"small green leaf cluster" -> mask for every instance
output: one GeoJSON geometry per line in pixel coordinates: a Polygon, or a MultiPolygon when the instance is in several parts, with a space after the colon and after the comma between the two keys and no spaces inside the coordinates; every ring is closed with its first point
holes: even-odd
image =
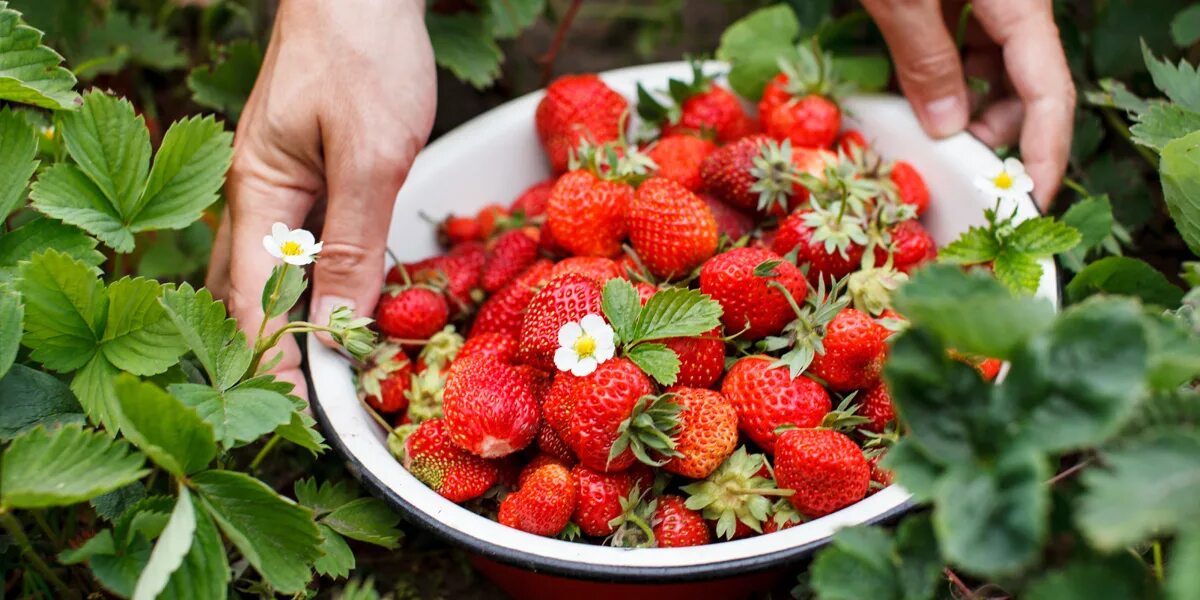
{"type": "Polygon", "coordinates": [[[633,285],[625,279],[615,278],[606,283],[602,295],[602,311],[614,329],[618,345],[622,348],[625,356],[662,385],[669,386],[675,383],[680,367],[679,356],[660,341],[668,338],[698,337],[718,327],[722,310],[719,303],[699,291],[685,288],[666,288],[655,293],[643,306],[633,285]]]}

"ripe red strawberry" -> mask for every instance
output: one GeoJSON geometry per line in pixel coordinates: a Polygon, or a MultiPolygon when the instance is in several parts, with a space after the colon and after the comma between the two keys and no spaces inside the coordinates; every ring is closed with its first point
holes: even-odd
{"type": "Polygon", "coordinates": [[[419,480],[444,497],[456,503],[460,503],[482,495],[496,483],[499,473],[497,464],[465,451],[453,444],[444,420],[435,418],[421,423],[405,441],[402,465],[419,480]]]}
{"type": "Polygon", "coordinates": [[[779,499],[772,507],[772,513],[770,518],[763,522],[763,533],[772,533],[790,528],[805,522],[804,517],[798,513],[788,500],[784,499],[779,499]]]}
{"type": "Polygon", "coordinates": [[[985,381],[991,381],[995,379],[1003,365],[1002,361],[994,358],[986,358],[976,367],[985,381]]]}
{"type": "Polygon", "coordinates": [[[661,177],[653,177],[641,184],[627,210],[626,221],[631,243],[643,263],[657,278],[670,279],[685,275],[713,254],[717,247],[717,228],[715,220],[704,202],[677,182],[661,177]]]}
{"type": "MultiPolygon", "coordinates": [[[[577,486],[577,503],[573,519],[583,533],[590,536],[603,537],[611,535],[617,527],[609,523],[624,513],[621,501],[629,497],[634,486],[639,483],[633,470],[609,473],[592,469],[580,463],[571,470],[577,486]]],[[[639,485],[639,492],[647,492],[647,487],[639,485]]]]}
{"type": "Polygon", "coordinates": [[[875,455],[868,459],[868,462],[871,470],[870,480],[881,488],[892,485],[894,478],[893,472],[880,466],[880,462],[886,454],[886,451],[875,455]]]}
{"type": "Polygon", "coordinates": [[[711,76],[704,74],[701,62],[692,61],[692,82],[671,79],[668,91],[672,106],[663,105],[639,86],[638,112],[644,121],[658,125],[663,136],[683,134],[714,136],[718,143],[727,143],[751,133],[756,127],[753,119],[746,114],[739,99],[727,89],[714,83],[711,76]]]}
{"type": "Polygon", "coordinates": [[[568,441],[574,404],[573,389],[580,378],[569,372],[557,372],[554,376],[550,387],[543,399],[542,408],[544,421],[554,429],[564,441],[568,441]]]}
{"type": "Polygon", "coordinates": [[[537,535],[555,536],[566,527],[575,509],[576,499],[575,487],[570,471],[561,464],[549,462],[530,473],[517,491],[510,494],[501,502],[498,519],[504,525],[537,535]]]}
{"type": "Polygon", "coordinates": [[[930,201],[930,194],[925,182],[919,172],[910,164],[904,161],[896,161],[892,166],[890,176],[891,181],[896,185],[901,202],[914,206],[919,217],[925,213],[930,201]]]}
{"type": "Polygon", "coordinates": [[[721,386],[722,395],[732,404],[738,413],[740,430],[769,454],[774,453],[777,438],[776,429],[783,425],[794,425],[798,427],[816,427],[833,407],[827,391],[819,384],[805,376],[791,378],[786,367],[771,368],[775,359],[767,356],[751,356],[738,360],[729,370],[721,386]]]}
{"type": "Polygon", "coordinates": [[[785,255],[798,248],[797,255],[798,264],[810,264],[807,275],[809,282],[815,284],[822,280],[839,279],[860,268],[865,247],[851,241],[843,254],[835,248],[830,251],[824,242],[817,239],[814,218],[816,214],[811,210],[802,210],[791,215],[782,223],[772,243],[772,250],[781,255],[785,255]]]}
{"type": "Polygon", "coordinates": [[[554,457],[562,461],[569,466],[575,464],[575,457],[573,452],[567,444],[551,426],[543,420],[538,432],[536,439],[537,446],[543,453],[554,457]]]}
{"type": "Polygon", "coordinates": [[[591,279],[602,287],[609,279],[622,277],[623,273],[618,263],[608,258],[601,257],[580,256],[566,258],[555,264],[550,274],[551,280],[565,273],[577,273],[591,279]]]}
{"type": "Polygon", "coordinates": [[[773,252],[752,248],[737,248],[713,257],[704,263],[700,273],[700,290],[719,302],[723,308],[722,320],[726,332],[739,333],[742,339],[754,340],[779,333],[785,325],[796,317],[785,295],[778,289],[768,284],[773,281],[779,283],[798,301],[807,295],[807,285],[800,270],[773,252]],[[767,261],[780,261],[766,272],[771,275],[759,276],[754,272],[767,261]]]}
{"type": "Polygon", "coordinates": [[[614,445],[621,436],[619,429],[623,421],[629,419],[638,400],[654,392],[651,381],[643,371],[632,362],[624,358],[614,358],[599,365],[595,372],[578,380],[572,388],[573,405],[569,435],[564,438],[572,444],[581,463],[595,470],[610,472],[625,470],[637,460],[629,448],[610,460],[610,454],[614,445]]]}
{"type": "Polygon", "coordinates": [[[360,372],[358,381],[360,392],[368,404],[381,413],[392,413],[405,410],[409,402],[404,392],[409,390],[413,373],[413,367],[409,358],[398,345],[385,342],[377,347],[367,361],[368,367],[360,372]]]}
{"type": "Polygon", "coordinates": [[[545,371],[555,371],[553,356],[558,347],[558,331],[567,322],[576,322],[590,314],[601,315],[601,288],[591,279],[576,273],[567,273],[553,279],[530,300],[522,322],[518,354],[520,360],[545,371]]]}
{"type": "Polygon", "coordinates": [[[634,283],[634,287],[638,294],[640,303],[644,306],[649,299],[659,291],[657,287],[648,283],[639,281],[634,283]]]}
{"type": "Polygon", "coordinates": [[[521,467],[517,477],[516,486],[517,489],[524,485],[531,475],[542,466],[549,464],[555,464],[570,470],[573,465],[568,463],[557,457],[544,453],[536,455],[521,467]]]}
{"type": "Polygon", "coordinates": [[[518,343],[516,338],[507,334],[498,332],[489,332],[472,336],[464,344],[458,352],[455,360],[465,360],[472,357],[482,356],[493,362],[504,363],[513,363],[516,358],[518,343]]]}
{"type": "Polygon", "coordinates": [[[386,279],[388,284],[405,285],[404,275],[407,274],[411,283],[432,285],[444,291],[453,314],[460,314],[467,311],[474,303],[473,292],[479,285],[486,253],[481,242],[467,242],[456,245],[447,255],[440,255],[409,264],[394,266],[389,272],[386,279]]]}
{"type": "Polygon", "coordinates": [[[515,280],[492,296],[481,306],[470,330],[470,337],[490,333],[503,333],[515,338],[519,337],[522,323],[526,309],[539,287],[546,281],[554,265],[548,260],[540,260],[515,280]]]}
{"type": "Polygon", "coordinates": [[[680,387],[709,388],[719,379],[724,369],[725,347],[720,326],[697,337],[668,338],[661,341],[678,356],[681,365],[674,385],[680,387]]]}
{"type": "Polygon", "coordinates": [[[665,471],[694,479],[706,478],[733,453],[738,441],[738,415],[733,405],[718,392],[704,389],[672,387],[673,400],[682,407],[679,417],[680,424],[676,441],[675,451],[678,455],[670,458],[662,467],[665,471]]]}
{"type": "Polygon", "coordinates": [[[758,110],[760,117],[771,111],[774,108],[789,101],[793,95],[788,91],[789,83],[789,76],[782,72],[775,75],[765,86],[758,106],[758,110]]]}
{"type": "Polygon", "coordinates": [[[732,241],[737,241],[754,229],[754,222],[752,218],[726,204],[710,194],[698,194],[708,207],[716,222],[718,234],[723,234],[732,241]]]}
{"type": "Polygon", "coordinates": [[[837,142],[837,148],[845,154],[849,155],[854,147],[863,149],[867,149],[869,145],[865,137],[859,130],[849,129],[842,133],[837,142]]]}
{"type": "Polygon", "coordinates": [[[449,307],[445,298],[441,293],[422,286],[415,286],[402,289],[393,293],[383,293],[377,305],[375,319],[382,333],[387,337],[411,340],[422,340],[427,339],[442,329],[449,320],[449,307]]]}
{"type": "Polygon", "coordinates": [[[570,152],[576,148],[581,140],[588,139],[594,143],[601,144],[618,139],[621,135],[622,118],[629,106],[625,98],[610,88],[594,74],[562,76],[546,87],[545,95],[539,103],[535,115],[536,130],[554,172],[562,172],[567,169],[570,152]]]}
{"type": "Polygon", "coordinates": [[[481,235],[484,241],[491,239],[505,218],[509,216],[508,211],[505,207],[495,203],[486,205],[477,213],[476,218],[479,223],[481,235]]]}
{"type": "Polygon", "coordinates": [[[523,272],[537,260],[538,243],[521,230],[510,230],[496,238],[483,265],[481,279],[481,285],[486,292],[493,293],[505,286],[523,272]]]}
{"type": "Polygon", "coordinates": [[[687,508],[685,499],[675,495],[665,495],[658,498],[655,512],[652,518],[652,525],[657,548],[697,546],[711,543],[711,538],[707,524],[700,513],[687,508]]]}
{"type": "Polygon", "coordinates": [[[822,96],[811,94],[789,100],[772,108],[761,116],[764,131],[773,138],[780,140],[788,139],[796,147],[827,148],[833,144],[841,125],[841,114],[837,104],[822,96]]]}
{"type": "Polygon", "coordinates": [[[658,165],[657,175],[677,182],[692,191],[699,191],[703,184],[700,174],[700,167],[703,161],[718,148],[713,142],[696,136],[683,134],[683,135],[666,135],[647,151],[647,155],[658,165]]]}
{"type": "Polygon", "coordinates": [[[937,246],[931,235],[915,220],[906,220],[893,227],[890,231],[891,241],[888,248],[877,247],[875,251],[875,265],[881,265],[885,263],[890,248],[893,261],[893,268],[901,272],[910,273],[918,267],[935,259],[937,255],[937,246]]]}
{"type": "Polygon", "coordinates": [[[892,333],[865,313],[853,308],[843,308],[827,326],[822,341],[824,352],[815,354],[808,372],[824,381],[831,390],[845,392],[872,387],[878,382],[886,355],[887,347],[886,340],[892,333]]]}
{"type": "Polygon", "coordinates": [[[546,224],[556,241],[565,249],[575,255],[613,257],[621,252],[621,243],[626,233],[624,214],[629,203],[633,199],[634,189],[627,183],[603,179],[590,171],[580,169],[567,173],[559,178],[552,189],[546,213],[546,224]]]}
{"type": "Polygon", "coordinates": [[[490,361],[485,356],[455,361],[446,382],[443,408],[447,425],[455,444],[483,458],[496,458],[505,456],[528,446],[536,436],[540,422],[540,412],[535,392],[535,383],[529,375],[515,367],[490,361]]]}
{"type": "Polygon", "coordinates": [[[540,216],[544,214],[555,179],[551,178],[539,182],[529,187],[510,204],[510,213],[515,214],[520,213],[527,219],[540,216]]]}
{"type": "Polygon", "coordinates": [[[479,221],[473,217],[469,217],[450,215],[439,224],[437,233],[439,240],[443,246],[451,246],[465,242],[482,240],[483,236],[479,221]]]}
{"type": "Polygon", "coordinates": [[[871,420],[860,427],[864,429],[878,433],[883,432],[887,425],[896,418],[895,409],[889,392],[886,386],[882,381],[861,393],[857,399],[860,404],[856,414],[871,420]]]}
{"type": "Polygon", "coordinates": [[[809,518],[822,517],[856,502],[865,497],[870,486],[870,467],[861,449],[846,435],[830,429],[792,429],[781,434],[776,446],[775,459],[776,480],[780,488],[795,490],[788,499],[799,512],[809,518]]]}
{"type": "Polygon", "coordinates": [[[759,197],[759,193],[751,190],[758,178],[750,172],[754,165],[754,159],[762,153],[762,149],[770,137],[759,134],[743,137],[720,148],[708,156],[701,165],[700,173],[704,184],[704,189],[735,208],[747,211],[757,210],[759,197]]]}

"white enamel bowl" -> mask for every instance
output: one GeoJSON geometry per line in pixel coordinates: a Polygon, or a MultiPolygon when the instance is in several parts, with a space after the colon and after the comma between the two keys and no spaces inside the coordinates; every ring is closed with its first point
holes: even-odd
{"type": "MultiPolygon", "coordinates": [[[[760,570],[799,559],[827,542],[837,528],[889,519],[910,507],[910,494],[895,484],[841,511],[777,533],[699,547],[672,549],[620,549],[542,538],[500,525],[447,501],[410,475],[388,452],[384,432],[364,411],[357,400],[349,363],[311,337],[306,341],[313,409],[331,443],[363,484],[409,518],[477,554],[513,566],[539,572],[595,580],[651,583],[724,577],[760,570]]],[[[397,201],[389,233],[389,248],[403,261],[427,257],[439,251],[432,228],[417,213],[439,218],[449,213],[472,214],[486,203],[510,203],[523,189],[549,175],[534,129],[533,114],[543,92],[538,91],[509,102],[470,121],[435,141],[419,156],[397,201]]],[[[933,201],[922,222],[942,246],[971,226],[983,223],[983,210],[994,202],[973,188],[973,176],[997,171],[1001,161],[987,147],[966,133],[935,142],[924,134],[905,99],[888,96],[857,96],[846,101],[848,126],[860,129],[884,157],[905,159],[923,173],[933,201]]],[[[600,75],[607,84],[633,101],[638,81],[649,89],[664,88],[669,77],[685,79],[691,75],[687,63],[675,62],[619,69],[600,75]]],[[[1056,265],[1047,259],[1038,294],[1058,305],[1059,293],[1056,265]]],[[[1019,219],[1037,217],[1038,209],[1028,197],[1018,204],[1019,219]]]]}

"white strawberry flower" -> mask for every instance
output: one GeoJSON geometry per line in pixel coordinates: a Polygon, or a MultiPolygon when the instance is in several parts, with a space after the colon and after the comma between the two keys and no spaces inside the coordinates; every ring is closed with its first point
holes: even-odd
{"type": "Polygon", "coordinates": [[[299,266],[307,265],[315,261],[317,255],[322,249],[323,243],[316,241],[312,233],[304,229],[298,229],[290,230],[284,223],[276,222],[272,227],[271,234],[263,238],[264,247],[273,257],[278,258],[289,264],[299,266]]]}
{"type": "Polygon", "coordinates": [[[1011,157],[1005,159],[999,172],[989,177],[977,177],[974,183],[979,190],[993,197],[1014,202],[1032,192],[1034,185],[1020,160],[1011,157]]]}
{"type": "Polygon", "coordinates": [[[579,322],[567,322],[558,330],[558,340],[559,346],[554,355],[554,365],[561,371],[568,371],[577,376],[586,376],[595,371],[598,365],[612,358],[615,352],[614,330],[598,314],[585,315],[579,322]]]}

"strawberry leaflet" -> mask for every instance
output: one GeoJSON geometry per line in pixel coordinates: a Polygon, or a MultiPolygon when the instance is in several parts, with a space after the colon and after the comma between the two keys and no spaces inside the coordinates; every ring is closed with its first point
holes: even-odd
{"type": "Polygon", "coordinates": [[[642,306],[636,291],[631,283],[623,279],[612,279],[603,287],[602,308],[606,318],[613,327],[618,341],[626,356],[660,384],[670,386],[676,381],[680,364],[678,356],[663,344],[647,342],[678,337],[698,337],[719,326],[722,312],[720,304],[707,295],[696,290],[672,288],[659,291],[642,306]]]}

